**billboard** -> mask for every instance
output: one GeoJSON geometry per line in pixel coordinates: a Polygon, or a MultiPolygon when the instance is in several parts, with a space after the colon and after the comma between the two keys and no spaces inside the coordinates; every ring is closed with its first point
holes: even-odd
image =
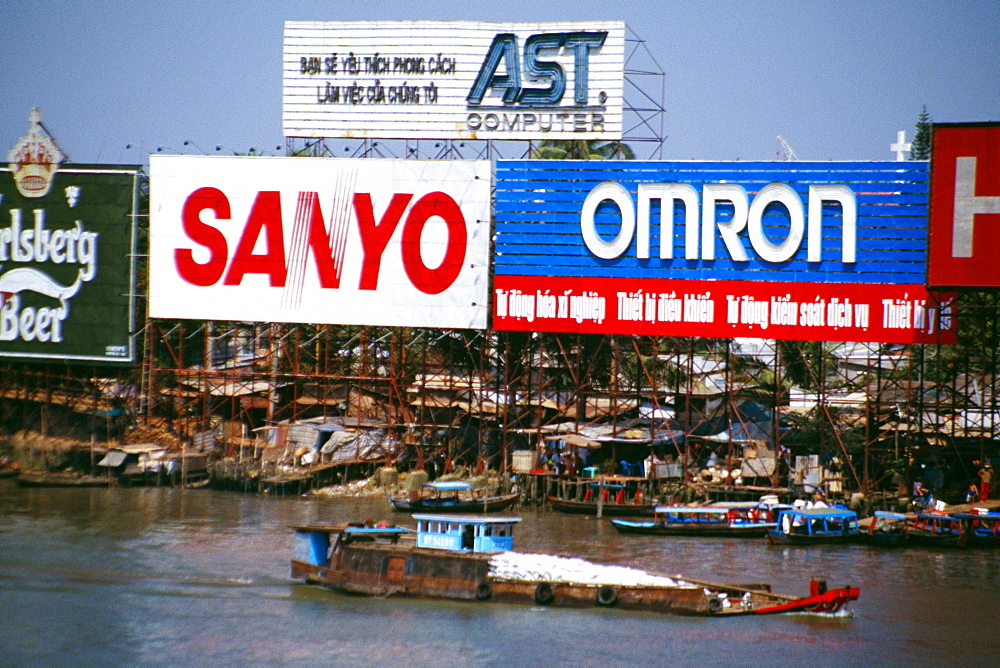
{"type": "Polygon", "coordinates": [[[551,23],[411,22],[337,22],[291,21],[285,23],[283,58],[283,128],[285,137],[346,138],[552,140],[621,140],[625,30],[623,22],[551,23]]]}
{"type": "Polygon", "coordinates": [[[487,316],[490,209],[490,162],[482,161],[368,160],[276,157],[165,156],[150,156],[150,267],[149,312],[151,317],[209,320],[343,324],[483,329],[487,316]]]}
{"type": "Polygon", "coordinates": [[[923,162],[820,163],[515,161],[497,163],[496,180],[493,321],[495,329],[541,331],[879,342],[953,342],[952,295],[931,293],[922,285],[926,258],[927,164],[923,162]]]}
{"type": "Polygon", "coordinates": [[[0,169],[0,357],[24,360],[86,362],[131,362],[135,360],[134,337],[134,222],[139,168],[135,166],[62,165],[62,154],[40,127],[40,115],[33,109],[30,135],[22,138],[9,153],[7,167],[0,169]]]}
{"type": "Polygon", "coordinates": [[[996,260],[1000,245],[1000,123],[978,123],[932,124],[932,140],[930,222],[929,228],[930,246],[926,282],[931,286],[950,287],[1000,287],[1000,264],[996,260]]]}

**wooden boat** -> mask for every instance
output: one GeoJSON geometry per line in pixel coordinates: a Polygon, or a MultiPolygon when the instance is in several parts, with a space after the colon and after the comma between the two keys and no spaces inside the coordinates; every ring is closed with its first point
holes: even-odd
{"type": "Polygon", "coordinates": [[[968,537],[963,520],[957,517],[943,514],[919,513],[914,516],[908,517],[906,521],[907,544],[924,547],[945,548],[965,547],[968,537]]]}
{"type": "MultiPolygon", "coordinates": [[[[632,516],[653,516],[657,504],[603,502],[601,506],[601,515],[606,516],[615,516],[619,517],[632,516]]],[[[594,500],[568,500],[549,495],[548,500],[553,510],[564,513],[598,515],[598,502],[594,500]]]]}
{"type": "Polygon", "coordinates": [[[860,538],[857,513],[843,508],[830,507],[826,508],[790,508],[779,511],[777,526],[766,533],[771,544],[793,545],[838,544],[858,542],[860,538]]]}
{"type": "Polygon", "coordinates": [[[474,486],[464,481],[432,481],[424,485],[424,493],[414,499],[386,496],[394,510],[402,512],[479,513],[499,512],[510,508],[517,500],[519,495],[516,493],[482,498],[462,497],[461,492],[471,492],[474,486]]]}
{"type": "Polygon", "coordinates": [[[863,543],[878,547],[900,547],[908,544],[908,535],[906,529],[907,516],[904,514],[880,510],[876,510],[872,518],[859,528],[863,543]]]}
{"type": "Polygon", "coordinates": [[[613,519],[611,521],[616,530],[624,534],[712,536],[725,537],[764,537],[768,530],[776,526],[777,509],[752,502],[691,507],[677,506],[655,506],[653,521],[640,521],[613,519]]]}
{"type": "Polygon", "coordinates": [[[567,607],[596,606],[679,614],[720,616],[793,612],[834,613],[859,595],[858,587],[827,589],[824,581],[812,581],[809,596],[799,597],[771,593],[769,585],[722,585],[656,574],[618,566],[605,566],[566,557],[513,552],[513,531],[520,517],[474,517],[455,515],[415,514],[416,532],[400,527],[351,524],[317,524],[296,526],[295,554],[291,564],[292,577],[340,592],[381,597],[400,596],[567,607]]]}
{"type": "Polygon", "coordinates": [[[995,548],[1000,547],[1000,512],[971,512],[969,513],[956,513],[951,516],[962,521],[967,538],[967,544],[971,547],[978,547],[995,548]]]}
{"type": "Polygon", "coordinates": [[[108,487],[113,481],[103,476],[93,476],[75,472],[21,471],[15,480],[19,486],[32,487],[108,487]]]}

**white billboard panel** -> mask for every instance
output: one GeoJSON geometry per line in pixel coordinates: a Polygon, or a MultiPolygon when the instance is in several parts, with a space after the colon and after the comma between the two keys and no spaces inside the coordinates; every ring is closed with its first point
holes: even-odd
{"type": "Polygon", "coordinates": [[[290,21],[285,24],[283,59],[283,124],[284,136],[318,138],[397,138],[402,139],[621,140],[625,31],[623,22],[551,23],[407,22],[340,22],[290,21]]]}
{"type": "Polygon", "coordinates": [[[149,309],[150,317],[265,322],[285,322],[483,329],[486,325],[490,215],[490,163],[486,161],[448,161],[151,155],[150,160],[150,264],[149,309]]]}

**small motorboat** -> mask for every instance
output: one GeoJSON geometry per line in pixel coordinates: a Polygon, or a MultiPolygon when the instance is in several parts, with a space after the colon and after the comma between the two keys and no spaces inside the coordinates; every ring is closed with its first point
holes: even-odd
{"type": "Polygon", "coordinates": [[[771,544],[790,545],[838,544],[859,542],[861,538],[857,514],[853,511],[838,507],[830,507],[814,508],[788,508],[780,510],[775,528],[768,530],[767,536],[771,544]]]}
{"type": "Polygon", "coordinates": [[[386,496],[395,511],[404,512],[461,513],[482,513],[499,512],[509,508],[515,504],[519,496],[516,492],[502,495],[477,497],[472,496],[473,486],[469,481],[434,481],[423,484],[423,492],[411,498],[386,496]]]}
{"type": "Polygon", "coordinates": [[[965,513],[955,513],[952,517],[961,520],[968,538],[968,546],[975,547],[995,548],[1000,547],[1000,512],[990,512],[983,509],[973,508],[973,512],[965,513]]]}
{"type": "Polygon", "coordinates": [[[909,545],[916,546],[938,548],[957,548],[965,547],[969,537],[966,526],[961,518],[941,513],[918,513],[907,518],[906,523],[907,540],[909,545]]]}
{"type": "Polygon", "coordinates": [[[876,510],[870,521],[866,521],[860,528],[862,540],[866,544],[877,547],[899,547],[904,546],[909,542],[906,528],[907,515],[883,510],[876,510]]]}
{"type": "Polygon", "coordinates": [[[583,499],[567,499],[552,495],[547,498],[553,510],[564,513],[614,517],[653,516],[657,504],[653,502],[645,502],[639,494],[638,490],[633,491],[628,485],[617,482],[607,481],[602,478],[588,484],[583,499]]]}
{"type": "Polygon", "coordinates": [[[624,534],[668,535],[673,536],[760,537],[776,526],[777,509],[789,506],[768,506],[756,503],[736,503],[702,506],[655,506],[653,521],[638,521],[619,519],[610,520],[615,529],[624,534]]]}

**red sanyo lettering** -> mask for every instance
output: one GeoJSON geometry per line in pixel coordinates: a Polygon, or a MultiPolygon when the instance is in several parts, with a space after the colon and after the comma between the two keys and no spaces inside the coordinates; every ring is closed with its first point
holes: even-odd
{"type": "MultiPolygon", "coordinates": [[[[207,249],[210,257],[206,263],[195,262],[191,248],[175,249],[175,266],[182,279],[199,286],[215,285],[225,274],[224,285],[239,285],[247,274],[266,274],[272,287],[283,287],[286,281],[288,264],[285,255],[284,234],[279,191],[263,191],[258,193],[226,271],[229,250],[225,237],[219,230],[201,219],[202,212],[211,211],[217,221],[229,220],[231,215],[229,200],[219,189],[205,187],[194,191],[185,202],[182,212],[182,226],[188,238],[207,249]],[[256,255],[253,251],[263,234],[265,251],[256,255]]],[[[446,193],[432,192],[419,199],[411,208],[402,229],[401,260],[408,278],[416,288],[427,294],[438,294],[449,288],[460,274],[466,251],[467,235],[464,217],[458,204],[446,193]],[[425,225],[434,217],[440,217],[447,226],[448,240],[444,259],[438,267],[432,268],[425,265],[421,252],[421,238],[425,225]]],[[[395,194],[377,224],[370,194],[356,193],[353,200],[363,254],[359,290],[377,290],[383,254],[411,199],[413,194],[395,194]]],[[[339,288],[337,266],[343,258],[334,258],[329,234],[325,225],[317,192],[299,193],[297,218],[306,220],[308,247],[314,260],[321,288],[339,288]]]]}
{"type": "Polygon", "coordinates": [[[439,294],[449,287],[459,275],[464,261],[467,239],[467,232],[464,217],[457,203],[447,194],[440,192],[432,192],[421,198],[412,208],[403,230],[402,243],[402,258],[404,268],[412,284],[427,294],[439,294]],[[440,266],[434,269],[429,268],[424,264],[420,251],[420,240],[423,229],[428,220],[436,216],[444,220],[448,230],[448,244],[444,258],[440,266]]]}
{"type": "Polygon", "coordinates": [[[360,290],[376,290],[381,263],[381,257],[412,196],[411,194],[395,194],[378,224],[374,220],[374,213],[370,193],[355,193],[353,202],[360,232],[361,243],[364,257],[359,285],[360,290]]]}
{"type": "Polygon", "coordinates": [[[242,235],[238,243],[224,281],[224,285],[239,285],[247,273],[268,274],[271,287],[284,286],[287,274],[285,258],[281,212],[280,193],[273,191],[259,192],[252,206],[242,235]],[[253,250],[262,232],[265,232],[266,252],[262,254],[254,254],[253,250]]]}
{"type": "Polygon", "coordinates": [[[231,214],[228,200],[222,192],[215,188],[202,187],[193,192],[186,200],[182,212],[182,225],[185,232],[191,240],[207,248],[210,254],[209,260],[203,264],[194,261],[192,250],[184,248],[175,250],[175,264],[180,275],[190,283],[203,287],[215,284],[222,275],[226,265],[227,245],[224,235],[216,228],[201,222],[200,215],[202,211],[212,211],[215,215],[216,220],[228,220],[231,214]]]}

